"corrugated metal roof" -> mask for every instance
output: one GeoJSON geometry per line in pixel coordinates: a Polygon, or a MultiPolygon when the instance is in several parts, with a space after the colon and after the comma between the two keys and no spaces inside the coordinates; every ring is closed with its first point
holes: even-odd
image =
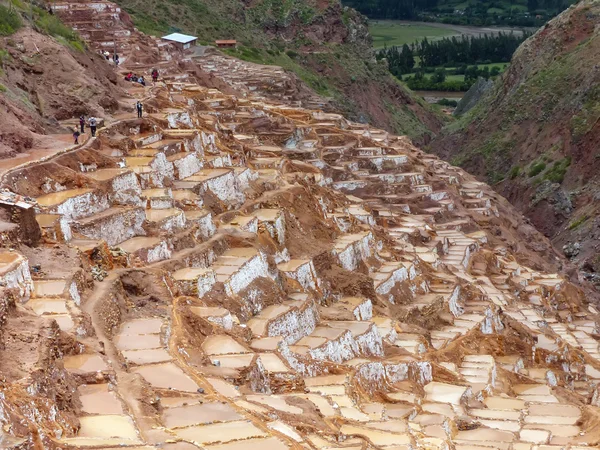
{"type": "Polygon", "coordinates": [[[172,34],[162,37],[163,40],[175,41],[176,42],[185,44],[197,39],[197,37],[192,36],[179,33],[172,33],[172,34]]]}

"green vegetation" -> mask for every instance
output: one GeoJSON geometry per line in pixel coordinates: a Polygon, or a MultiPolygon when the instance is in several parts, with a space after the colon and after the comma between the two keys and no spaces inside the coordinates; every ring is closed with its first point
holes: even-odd
{"type": "Polygon", "coordinates": [[[546,169],[546,163],[542,162],[539,162],[532,165],[528,173],[528,177],[532,177],[536,176],[546,169]]]}
{"type": "MultiPolygon", "coordinates": [[[[501,66],[497,65],[492,65],[492,70],[490,70],[488,65],[483,65],[481,70],[476,66],[469,67],[465,70],[462,68],[452,69],[436,68],[430,76],[426,76],[424,71],[419,70],[413,74],[407,74],[403,79],[407,86],[413,90],[433,90],[438,91],[461,92],[467,91],[477,80],[480,77],[487,79],[494,78],[501,73],[501,66]]],[[[431,68],[427,70],[431,73],[431,68]]]]}
{"type": "Polygon", "coordinates": [[[373,39],[374,48],[379,49],[385,47],[397,46],[400,47],[405,44],[412,44],[416,41],[425,38],[431,41],[445,37],[458,34],[451,29],[417,24],[407,24],[391,21],[374,21],[369,23],[369,30],[373,39]]]}
{"type": "Polygon", "coordinates": [[[571,159],[572,158],[568,157],[561,160],[553,162],[553,164],[544,175],[544,179],[550,180],[555,183],[562,183],[567,170],[571,163],[571,159]]]}
{"type": "Polygon", "coordinates": [[[511,170],[509,174],[509,177],[511,180],[514,179],[520,175],[521,171],[521,167],[519,166],[514,166],[511,170]]]}
{"type": "Polygon", "coordinates": [[[568,228],[570,229],[568,230],[574,230],[576,229],[584,223],[590,218],[588,215],[583,215],[569,224],[568,228]]]}
{"type": "Polygon", "coordinates": [[[586,100],[581,109],[577,114],[572,117],[571,122],[571,127],[573,139],[577,141],[590,132],[600,119],[600,86],[594,86],[588,94],[586,100]]]}
{"type": "Polygon", "coordinates": [[[7,36],[11,35],[17,31],[22,27],[22,20],[19,13],[15,9],[10,9],[4,5],[0,4],[0,36],[7,36]]]}
{"type": "Polygon", "coordinates": [[[38,8],[34,8],[37,15],[34,22],[36,27],[43,33],[53,36],[53,37],[77,51],[83,52],[85,48],[84,44],[77,33],[72,28],[65,25],[56,16],[48,14],[45,10],[38,8]]]}
{"type": "Polygon", "coordinates": [[[525,27],[541,26],[545,22],[568,7],[574,0],[450,0],[343,0],[344,4],[355,8],[372,19],[382,19],[392,20],[396,19],[429,21],[460,25],[488,26],[493,25],[507,25],[525,27]]]}
{"type": "Polygon", "coordinates": [[[2,84],[0,84],[0,93],[4,93],[7,92],[7,88],[2,84]]]}
{"type": "Polygon", "coordinates": [[[438,100],[437,104],[442,106],[446,106],[455,107],[458,105],[458,101],[449,99],[443,98],[439,100],[438,100]]]}
{"type": "Polygon", "coordinates": [[[479,77],[486,79],[495,78],[503,71],[519,44],[530,35],[526,33],[521,36],[500,33],[494,36],[489,36],[453,38],[444,38],[435,42],[430,42],[426,39],[416,42],[411,46],[405,44],[401,47],[385,47],[377,53],[377,59],[386,61],[390,71],[394,76],[404,80],[410,89],[419,90],[466,91],[474,84],[479,77]],[[490,59],[502,62],[494,64],[490,59]],[[432,76],[426,77],[427,72],[432,76]]]}

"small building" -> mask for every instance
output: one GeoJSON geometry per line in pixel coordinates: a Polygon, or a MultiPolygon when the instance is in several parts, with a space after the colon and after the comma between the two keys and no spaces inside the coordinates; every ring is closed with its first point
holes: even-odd
{"type": "Polygon", "coordinates": [[[215,43],[218,48],[235,48],[237,45],[237,41],[235,40],[216,40],[215,43]]]}
{"type": "Polygon", "coordinates": [[[196,37],[179,33],[173,33],[168,35],[161,38],[162,40],[167,41],[171,43],[181,50],[186,50],[196,45],[197,40],[198,38],[196,37]]]}

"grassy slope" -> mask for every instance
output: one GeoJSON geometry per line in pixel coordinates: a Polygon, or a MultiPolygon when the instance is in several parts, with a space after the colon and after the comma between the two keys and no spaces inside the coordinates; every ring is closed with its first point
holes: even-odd
{"type": "Polygon", "coordinates": [[[257,0],[250,3],[236,0],[116,0],[131,15],[137,27],[144,32],[157,35],[168,31],[179,30],[197,35],[202,43],[211,43],[216,39],[235,38],[242,44],[235,56],[258,63],[276,64],[294,72],[310,86],[322,95],[331,97],[339,108],[353,119],[364,120],[398,133],[409,135],[418,142],[423,142],[441,127],[441,116],[396,83],[388,72],[374,61],[366,20],[351,9],[343,8],[338,0],[257,0]]]}
{"type": "Polygon", "coordinates": [[[596,202],[592,200],[599,192],[600,156],[597,145],[600,136],[600,73],[595,66],[600,59],[600,32],[594,29],[600,20],[600,1],[584,1],[564,12],[521,46],[517,51],[510,66],[492,91],[468,114],[447,127],[431,145],[431,150],[496,185],[497,190],[528,214],[540,229],[562,242],[570,237],[574,229],[568,224],[575,223],[579,229],[581,217],[593,217],[596,202]]]}

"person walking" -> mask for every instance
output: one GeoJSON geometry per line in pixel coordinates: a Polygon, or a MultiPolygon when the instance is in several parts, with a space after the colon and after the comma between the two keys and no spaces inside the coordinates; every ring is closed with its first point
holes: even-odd
{"type": "Polygon", "coordinates": [[[80,131],[81,134],[85,133],[84,132],[85,124],[85,120],[84,115],[81,115],[79,119],[80,131]]]}
{"type": "Polygon", "coordinates": [[[143,106],[141,102],[139,101],[138,100],[136,104],[137,116],[138,118],[142,118],[143,112],[143,106]]]}
{"type": "Polygon", "coordinates": [[[94,116],[89,119],[89,124],[92,138],[93,137],[95,137],[97,126],[97,120],[94,116]]]}
{"type": "Polygon", "coordinates": [[[74,145],[78,145],[79,144],[78,139],[80,135],[80,133],[76,126],[74,129],[73,135],[74,141],[74,145]]]}
{"type": "Polygon", "coordinates": [[[158,71],[155,67],[152,71],[151,75],[152,77],[153,83],[156,83],[158,79],[158,71]]]}

